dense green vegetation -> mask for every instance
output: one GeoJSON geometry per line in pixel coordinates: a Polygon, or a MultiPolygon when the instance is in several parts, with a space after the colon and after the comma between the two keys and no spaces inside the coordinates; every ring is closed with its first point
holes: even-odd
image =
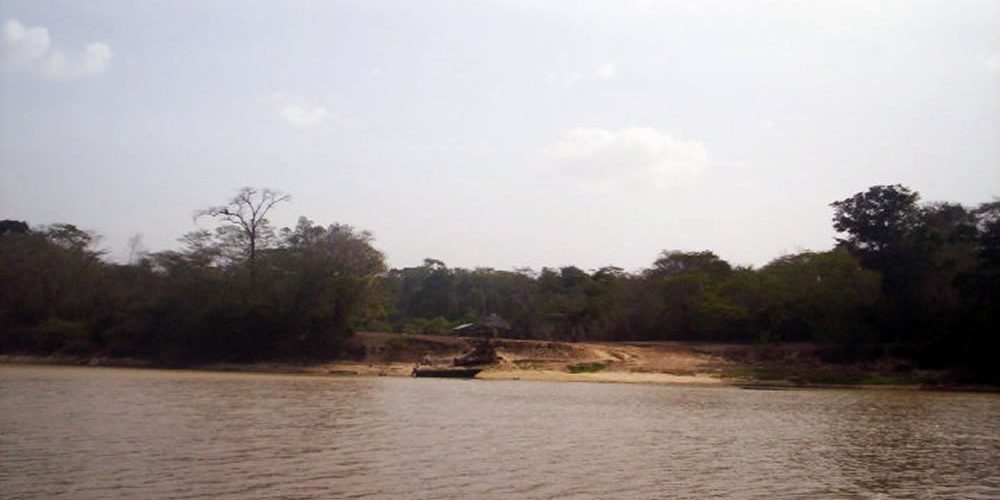
{"type": "Polygon", "coordinates": [[[604,363],[594,362],[592,363],[580,363],[567,366],[567,370],[571,373],[595,373],[602,370],[607,367],[604,363]]]}
{"type": "Polygon", "coordinates": [[[284,199],[273,192],[246,189],[227,207],[214,207],[205,214],[223,214],[225,223],[212,232],[199,230],[183,236],[184,249],[143,255],[128,264],[106,263],[95,249],[95,237],[71,225],[58,224],[32,230],[22,223],[6,221],[0,231],[0,346],[7,352],[89,354],[151,358],[172,364],[211,360],[254,360],[278,357],[322,357],[337,354],[350,332],[350,320],[364,320],[376,306],[371,292],[376,278],[385,272],[384,257],[371,246],[371,235],[344,225],[319,226],[301,217],[296,227],[273,231],[265,216],[273,201],[284,199]]]}
{"type": "Polygon", "coordinates": [[[301,217],[296,228],[273,229],[266,213],[288,197],[269,190],[244,189],[229,204],[196,213],[222,222],[218,229],[184,234],[180,250],[137,255],[127,265],[103,261],[94,236],[65,223],[33,228],[20,221],[3,221],[0,229],[0,348],[5,352],[89,354],[151,358],[170,363],[300,357],[326,357],[339,354],[354,328],[444,334],[456,325],[496,314],[511,324],[510,337],[570,340],[675,340],[765,342],[809,341],[824,344],[830,361],[855,361],[889,355],[911,359],[916,367],[951,369],[960,380],[998,383],[996,323],[1000,305],[1000,201],[970,208],[950,203],[920,204],[918,194],[902,186],[876,186],[833,204],[835,229],[843,235],[832,250],[783,256],[758,269],[732,266],[711,252],[663,251],[650,267],[632,274],[614,266],[588,271],[574,267],[513,271],[451,268],[431,258],[418,267],[388,270],[369,233],[338,224],[323,227],[301,217]]]}

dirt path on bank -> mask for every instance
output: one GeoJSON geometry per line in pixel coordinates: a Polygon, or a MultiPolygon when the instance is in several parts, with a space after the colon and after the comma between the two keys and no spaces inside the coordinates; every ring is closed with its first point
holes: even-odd
{"type": "MultiPolygon", "coordinates": [[[[777,388],[788,387],[941,387],[935,380],[940,374],[912,370],[904,360],[884,358],[876,361],[839,364],[823,361],[821,346],[805,343],[768,344],[737,344],[669,341],[663,342],[573,342],[533,340],[494,339],[498,362],[479,373],[476,378],[496,380],[537,380],[714,385],[725,384],[753,387],[777,388]]],[[[425,358],[436,364],[449,365],[452,359],[470,351],[477,339],[442,336],[363,332],[357,334],[353,340],[357,361],[341,361],[325,364],[320,369],[332,374],[408,376],[417,361],[425,358]]]]}
{"type": "MultiPolygon", "coordinates": [[[[727,362],[719,356],[698,352],[682,345],[633,345],[617,343],[576,343],[552,341],[497,339],[495,343],[499,362],[480,373],[476,378],[496,380],[531,380],[660,383],[723,384],[722,374],[727,362]]],[[[475,339],[438,336],[365,332],[357,334],[354,340],[359,352],[363,349],[365,355],[356,362],[337,361],[324,366],[331,373],[396,376],[409,374],[414,364],[423,357],[443,364],[470,350],[475,339]]]]}
{"type": "MultiPolygon", "coordinates": [[[[684,342],[576,342],[494,339],[498,361],[478,374],[476,378],[495,380],[532,380],[717,385],[727,384],[753,388],[824,387],[937,388],[967,390],[997,390],[975,386],[958,386],[947,383],[946,372],[915,371],[905,360],[883,358],[870,362],[839,364],[824,361],[819,346],[808,344],[735,344],[684,342]]],[[[470,352],[478,339],[440,336],[371,332],[360,332],[350,340],[344,358],[326,362],[292,360],[254,363],[215,363],[184,367],[197,370],[301,374],[328,376],[410,376],[417,361],[428,360],[433,364],[449,366],[454,358],[470,352]]],[[[154,361],[122,358],[0,355],[0,363],[143,367],[159,367],[154,361]]]]}

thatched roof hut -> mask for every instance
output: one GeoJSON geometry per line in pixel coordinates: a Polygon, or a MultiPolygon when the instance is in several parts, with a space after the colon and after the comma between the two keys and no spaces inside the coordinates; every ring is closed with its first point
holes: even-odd
{"type": "Polygon", "coordinates": [[[479,322],[462,324],[457,326],[452,329],[453,335],[466,336],[493,337],[493,338],[505,336],[504,332],[511,330],[510,324],[501,318],[497,314],[493,313],[486,318],[479,322]]]}

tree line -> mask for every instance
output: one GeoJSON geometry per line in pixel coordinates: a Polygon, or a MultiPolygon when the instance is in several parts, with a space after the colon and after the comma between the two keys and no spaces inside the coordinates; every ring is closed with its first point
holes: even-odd
{"type": "Polygon", "coordinates": [[[266,216],[272,208],[289,197],[275,191],[245,188],[226,205],[198,211],[196,217],[212,217],[224,222],[212,231],[199,229],[181,237],[182,249],[140,255],[128,264],[107,262],[96,248],[96,236],[66,223],[34,228],[21,221],[0,222],[0,347],[5,352],[88,354],[154,359],[170,365],[215,360],[249,361],[293,357],[328,357],[340,353],[353,321],[363,320],[376,305],[372,292],[376,279],[386,271],[383,255],[372,246],[372,234],[341,224],[321,226],[302,216],[294,228],[273,229],[266,216]]]}
{"type": "Polygon", "coordinates": [[[759,268],[734,266],[709,251],[665,251],[646,269],[631,273],[615,266],[588,271],[574,267],[514,270],[453,268],[429,258],[421,266],[389,270],[370,233],[343,224],[319,225],[302,216],[294,228],[275,229],[266,218],[271,209],[290,198],[273,190],[244,188],[228,204],[195,212],[221,222],[213,231],[199,230],[183,235],[181,249],[141,254],[124,265],[103,260],[95,236],[66,223],[34,228],[21,221],[0,222],[0,348],[5,352],[88,354],[149,358],[168,363],[343,356],[350,334],[358,329],[447,335],[454,326],[496,314],[511,324],[510,337],[533,339],[625,341],[814,342],[827,346],[831,361],[851,361],[889,355],[907,358],[922,368],[952,368],[962,380],[1000,383],[992,356],[998,345],[994,329],[1000,305],[1000,201],[968,207],[953,203],[921,203],[918,194],[901,185],[875,186],[833,204],[833,227],[841,236],[832,250],[784,255],[759,268]]]}

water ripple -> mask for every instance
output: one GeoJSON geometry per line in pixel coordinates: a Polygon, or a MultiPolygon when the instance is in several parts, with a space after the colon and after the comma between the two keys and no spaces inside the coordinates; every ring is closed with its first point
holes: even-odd
{"type": "Polygon", "coordinates": [[[234,498],[480,498],[632,498],[998,498],[1000,491],[1000,396],[880,391],[746,391],[716,388],[402,379],[327,378],[132,370],[0,366],[0,498],[234,498]]]}

